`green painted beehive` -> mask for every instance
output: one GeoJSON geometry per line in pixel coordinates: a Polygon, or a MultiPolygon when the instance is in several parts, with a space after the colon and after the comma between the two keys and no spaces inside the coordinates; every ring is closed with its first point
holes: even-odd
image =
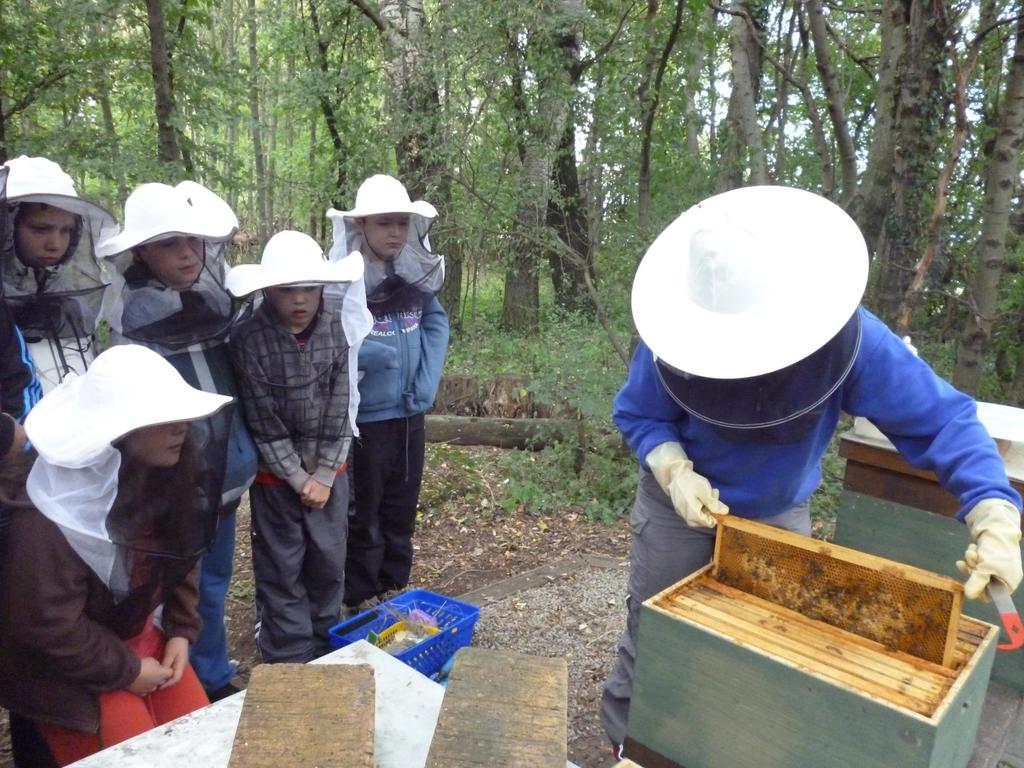
{"type": "MultiPolygon", "coordinates": [[[[714,563],[645,602],[642,607],[634,688],[625,754],[645,768],[855,768],[964,768],[971,756],[992,664],[998,630],[989,624],[959,615],[959,601],[948,616],[949,628],[928,625],[941,619],[941,593],[948,588],[955,599],[959,594],[957,581],[797,536],[806,543],[808,571],[814,575],[816,604],[833,594],[849,606],[852,566],[876,569],[888,580],[883,598],[858,600],[856,615],[824,607],[814,619],[773,599],[803,608],[790,587],[802,581],[789,573],[781,581],[771,564],[785,560],[791,566],[801,558],[773,556],[752,563],[753,577],[739,578],[718,551],[714,563]],[[820,570],[821,553],[838,556],[833,568],[820,570]],[[912,628],[933,635],[933,643],[906,634],[912,628]],[[874,640],[842,627],[865,628],[874,640]],[[914,618],[916,608],[927,604],[926,616],[914,618]],[[951,642],[937,642],[947,628],[951,642]],[[893,604],[891,595],[902,595],[902,605],[893,604]],[[867,622],[862,614],[878,610],[867,622]]],[[[745,559],[731,557],[732,566],[745,559]]]]}
{"type": "MultiPolygon", "coordinates": [[[[933,474],[910,466],[884,438],[876,438],[854,431],[843,434],[839,454],[845,458],[844,489],[841,496],[834,538],[836,543],[960,579],[954,563],[962,557],[969,539],[966,527],[952,517],[960,507],[959,500],[941,487],[933,474]]],[[[1012,653],[997,653],[991,679],[1024,693],[1024,650],[1012,653]]],[[[1024,444],[1012,442],[1003,457],[1010,484],[1024,494],[1024,444]]],[[[991,603],[975,600],[966,602],[964,612],[984,622],[999,623],[999,615],[991,603]]]]}

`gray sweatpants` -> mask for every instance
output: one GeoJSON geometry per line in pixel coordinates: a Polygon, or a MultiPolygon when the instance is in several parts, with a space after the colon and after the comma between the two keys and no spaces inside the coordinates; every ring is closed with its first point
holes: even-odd
{"type": "Polygon", "coordinates": [[[254,484],[250,490],[252,555],[258,622],[257,646],[263,661],[305,663],[330,651],[329,628],[338,622],[343,601],[348,509],[348,479],[340,474],[334,484],[326,506],[322,510],[303,506],[298,495],[288,485],[254,484]]]}
{"type": "MultiPolygon", "coordinates": [[[[641,468],[640,481],[630,517],[632,535],[627,602],[628,611],[626,628],[619,640],[617,661],[604,685],[601,707],[601,719],[606,732],[613,744],[622,745],[626,735],[636,653],[636,638],[642,602],[710,562],[713,556],[715,536],[712,528],[689,528],[675,511],[668,496],[664,493],[651,473],[641,468]]],[[[778,515],[759,520],[769,525],[809,535],[810,529],[809,502],[794,507],[778,515]]]]}

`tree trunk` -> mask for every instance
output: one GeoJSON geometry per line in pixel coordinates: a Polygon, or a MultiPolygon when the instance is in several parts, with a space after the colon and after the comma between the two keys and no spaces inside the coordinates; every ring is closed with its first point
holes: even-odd
{"type": "Polygon", "coordinates": [[[440,98],[429,53],[429,31],[423,0],[381,0],[380,16],[396,34],[386,36],[392,47],[385,65],[385,73],[388,83],[389,117],[396,128],[396,154],[400,176],[413,198],[424,197],[440,182],[439,173],[443,168],[436,160],[441,147],[438,142],[440,135],[440,98]]]}
{"type": "Polygon", "coordinates": [[[740,186],[744,183],[743,168],[749,169],[747,184],[768,184],[766,160],[757,113],[757,106],[762,65],[762,56],[749,0],[737,0],[732,5],[731,32],[732,91],[726,120],[728,127],[727,145],[716,186],[720,192],[740,186]]]}
{"type": "MultiPolygon", "coordinates": [[[[340,123],[336,113],[334,101],[328,97],[326,89],[318,89],[317,97],[331,141],[334,153],[335,175],[335,187],[330,194],[330,199],[333,206],[340,209],[344,208],[342,197],[347,191],[348,182],[347,171],[347,164],[350,154],[340,131],[340,123]]],[[[329,42],[322,33],[317,0],[309,0],[309,13],[314,39],[315,53],[309,53],[310,58],[315,60],[316,66],[326,79],[331,73],[327,58],[329,42]]]]}
{"type": "MultiPolygon", "coordinates": [[[[796,56],[793,44],[801,17],[802,5],[797,2],[789,16],[788,24],[784,24],[784,14],[780,12],[777,18],[775,37],[775,46],[777,63],[774,68],[775,93],[771,101],[771,111],[764,127],[764,135],[769,138],[774,133],[774,154],[771,176],[776,179],[785,178],[788,153],[785,126],[788,122],[790,111],[790,87],[795,81],[794,70],[798,63],[806,63],[806,56],[796,56]]],[[[823,164],[822,171],[822,194],[826,196],[830,195],[831,169],[831,157],[827,156],[823,164]]],[[[812,115],[813,101],[807,106],[812,115]]]]}
{"type": "Polygon", "coordinates": [[[550,193],[549,184],[557,148],[568,118],[572,96],[571,79],[572,67],[579,63],[581,42],[577,27],[583,10],[582,0],[559,0],[544,7],[550,11],[552,29],[537,41],[531,38],[531,45],[539,43],[552,49],[561,58],[561,64],[536,74],[538,82],[536,103],[528,116],[529,131],[518,138],[524,153],[519,186],[519,200],[514,221],[517,229],[511,241],[513,250],[505,278],[505,290],[501,323],[503,328],[523,332],[534,332],[539,326],[539,281],[537,273],[543,240],[537,236],[543,232],[550,193]]]}
{"type": "MultiPolygon", "coordinates": [[[[311,110],[309,118],[309,141],[307,163],[309,168],[315,167],[316,158],[317,136],[317,114],[311,110]]],[[[309,227],[310,234],[315,238],[319,240],[318,233],[321,223],[325,218],[322,211],[317,210],[315,206],[311,206],[309,213],[310,218],[309,227]]]]}
{"type": "Polygon", "coordinates": [[[708,30],[712,28],[714,23],[714,13],[708,4],[703,4],[700,15],[694,18],[694,30],[684,50],[686,58],[685,73],[686,88],[681,96],[684,100],[683,107],[684,120],[683,125],[687,164],[698,175],[702,164],[702,152],[700,140],[701,128],[705,121],[696,107],[696,96],[701,86],[701,73],[706,64],[705,60],[708,53],[705,44],[705,38],[708,30]]]}
{"type": "MultiPolygon", "coordinates": [[[[587,226],[587,241],[589,249],[586,258],[587,264],[592,264],[603,235],[604,197],[603,193],[604,183],[604,165],[598,157],[598,138],[601,134],[602,127],[596,112],[592,116],[586,142],[583,149],[583,170],[581,182],[586,210],[584,215],[587,226]]],[[[594,78],[594,96],[597,100],[604,91],[604,61],[598,63],[594,78]]]]}
{"type": "Polygon", "coordinates": [[[269,235],[270,219],[267,202],[267,185],[259,104],[259,74],[257,48],[257,28],[255,0],[248,0],[247,26],[248,30],[249,90],[249,102],[253,148],[253,157],[256,187],[257,210],[255,214],[258,237],[261,244],[265,244],[269,235]]]}
{"type": "Polygon", "coordinates": [[[885,322],[894,322],[900,303],[910,284],[914,266],[922,247],[925,212],[934,186],[935,174],[931,158],[939,142],[945,95],[940,86],[945,63],[948,32],[943,13],[936,15],[931,3],[920,0],[907,0],[906,53],[898,67],[898,88],[894,128],[893,182],[890,191],[889,208],[876,256],[877,261],[873,294],[875,308],[885,322]]]}
{"type": "MultiPolygon", "coordinates": [[[[1017,362],[1013,378],[1008,395],[1009,404],[1019,407],[1024,406],[1024,351],[1018,350],[1017,362]]],[[[1017,339],[1024,338],[1024,312],[1018,312],[1016,335],[1017,339]]]]}
{"type": "MultiPolygon", "coordinates": [[[[238,206],[238,187],[235,178],[236,147],[238,128],[238,121],[237,110],[232,110],[227,117],[226,126],[226,141],[223,176],[233,181],[228,186],[226,192],[226,199],[231,208],[237,212],[238,206]]],[[[234,0],[226,0],[224,4],[223,13],[224,24],[222,44],[225,59],[232,72],[238,72],[239,62],[236,40],[236,17],[234,0]]]]}
{"type": "Polygon", "coordinates": [[[674,19],[665,43],[659,48],[655,42],[657,29],[656,20],[658,9],[658,0],[649,0],[646,21],[647,51],[643,75],[638,91],[638,97],[641,116],[641,140],[638,179],[638,230],[642,242],[649,242],[651,238],[650,208],[651,204],[651,156],[655,119],[660,100],[662,84],[668,61],[679,35],[685,0],[676,0],[674,19]]]}
{"type": "Polygon", "coordinates": [[[649,242],[651,193],[650,166],[651,138],[654,119],[654,96],[651,91],[658,54],[655,42],[657,29],[656,23],[659,6],[658,0],[648,0],[644,28],[646,48],[643,71],[637,93],[641,116],[641,132],[640,163],[638,171],[638,197],[637,210],[638,232],[641,242],[649,242]]]}
{"type": "Polygon", "coordinates": [[[955,385],[972,395],[978,391],[985,352],[992,333],[999,295],[999,283],[1003,273],[1012,197],[1017,193],[1022,141],[1024,137],[1024,18],[1018,18],[1015,31],[1015,46],[1001,111],[994,149],[989,159],[986,175],[982,228],[970,294],[971,311],[959,344],[953,379],[955,385]]]}
{"type": "Polygon", "coordinates": [[[864,236],[869,254],[874,256],[883,229],[891,199],[894,170],[895,140],[894,126],[897,112],[897,94],[899,90],[899,71],[907,49],[906,31],[907,21],[904,8],[904,0],[883,0],[881,12],[881,26],[880,57],[873,131],[860,195],[855,197],[850,212],[864,236]]]}
{"type": "MultiPolygon", "coordinates": [[[[521,199],[514,221],[516,231],[511,240],[513,250],[505,277],[501,325],[505,330],[535,333],[539,326],[539,280],[538,275],[539,257],[544,247],[537,237],[545,223],[547,202],[549,195],[548,184],[551,173],[553,148],[546,153],[541,146],[528,148],[519,183],[521,199]]],[[[564,123],[565,113],[558,122],[564,123]]]]}
{"type": "Polygon", "coordinates": [[[395,132],[395,149],[400,177],[413,199],[428,199],[439,211],[439,222],[431,237],[431,248],[446,255],[446,277],[442,297],[449,315],[458,318],[460,311],[462,261],[460,247],[447,251],[445,234],[452,226],[448,219],[452,215],[450,178],[445,158],[444,119],[434,64],[430,51],[430,33],[423,0],[381,0],[377,16],[360,0],[351,1],[378,26],[386,51],[384,71],[388,86],[388,116],[395,132]]]}
{"type": "MultiPolygon", "coordinates": [[[[898,335],[909,333],[914,310],[925,294],[926,281],[938,256],[942,250],[942,237],[949,198],[949,188],[969,134],[968,91],[981,48],[981,38],[976,38],[968,47],[963,58],[954,44],[948,47],[952,73],[952,98],[954,125],[945,160],[935,185],[934,200],[925,235],[923,251],[914,268],[910,284],[899,307],[894,329],[898,335]]],[[[981,29],[992,29],[997,21],[991,4],[986,4],[979,20],[981,29]]]]}
{"type": "Polygon", "coordinates": [[[103,119],[104,131],[109,146],[111,175],[115,182],[119,201],[125,200],[128,194],[119,148],[119,139],[117,134],[108,92],[109,80],[104,79],[102,91],[97,93],[97,100],[100,106],[103,119]]]}
{"type": "Polygon", "coordinates": [[[146,0],[149,33],[150,37],[150,59],[155,98],[155,110],[158,132],[158,157],[162,162],[170,164],[180,164],[182,159],[176,130],[173,123],[176,109],[173,90],[170,77],[170,65],[163,0],[146,0]]]}
{"type": "Polygon", "coordinates": [[[855,148],[850,133],[845,108],[846,95],[831,62],[826,25],[821,0],[807,0],[809,19],[817,68],[825,92],[840,162],[840,187],[839,202],[844,208],[849,206],[857,189],[857,172],[855,148]]]}
{"type": "Polygon", "coordinates": [[[546,222],[558,235],[571,252],[567,254],[564,248],[550,248],[548,257],[556,305],[569,310],[582,310],[590,306],[583,272],[589,271],[593,280],[592,265],[589,260],[591,251],[586,202],[581,188],[576,158],[576,121],[568,118],[556,155],[553,176],[556,193],[548,202],[546,222]]]}

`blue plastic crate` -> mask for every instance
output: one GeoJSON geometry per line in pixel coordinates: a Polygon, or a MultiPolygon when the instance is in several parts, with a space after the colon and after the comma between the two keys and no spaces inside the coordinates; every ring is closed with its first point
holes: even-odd
{"type": "Polygon", "coordinates": [[[414,589],[400,594],[329,629],[332,648],[339,648],[367,638],[371,631],[379,635],[386,629],[404,618],[410,611],[418,609],[435,617],[440,631],[395,655],[397,659],[429,677],[436,675],[456,650],[471,643],[475,625],[479,617],[479,607],[422,589],[414,589]]]}

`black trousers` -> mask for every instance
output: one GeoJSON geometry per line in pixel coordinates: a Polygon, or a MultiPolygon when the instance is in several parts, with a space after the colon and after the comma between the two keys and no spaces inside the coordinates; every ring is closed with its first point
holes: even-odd
{"type": "Polygon", "coordinates": [[[349,509],[348,549],[346,558],[345,603],[351,606],[389,590],[404,589],[408,583],[413,559],[412,539],[415,528],[416,511],[423,473],[425,442],[423,413],[408,417],[360,424],[360,436],[354,443],[350,465],[354,500],[349,509]]]}
{"type": "Polygon", "coordinates": [[[9,717],[11,749],[15,768],[57,768],[57,763],[49,749],[48,744],[33,721],[16,713],[10,712],[9,717]]]}

